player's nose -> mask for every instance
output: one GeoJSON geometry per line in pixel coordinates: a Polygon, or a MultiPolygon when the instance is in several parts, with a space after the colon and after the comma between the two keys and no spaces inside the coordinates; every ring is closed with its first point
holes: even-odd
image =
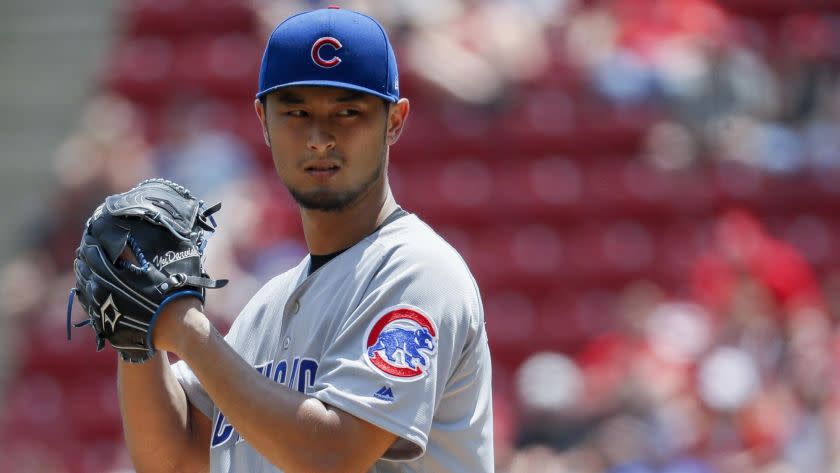
{"type": "Polygon", "coordinates": [[[312,126],[308,137],[307,144],[309,149],[317,153],[325,153],[335,148],[335,137],[329,130],[322,126],[316,124],[312,126]]]}

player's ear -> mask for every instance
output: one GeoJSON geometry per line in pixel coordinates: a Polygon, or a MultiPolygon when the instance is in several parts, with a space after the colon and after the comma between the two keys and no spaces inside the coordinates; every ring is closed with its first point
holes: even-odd
{"type": "Polygon", "coordinates": [[[255,99],[254,104],[255,111],[259,119],[263,134],[266,145],[270,147],[270,138],[267,129],[265,104],[259,99],[255,99]]]}
{"type": "Polygon", "coordinates": [[[388,145],[392,145],[396,143],[400,136],[405,126],[410,109],[410,104],[408,98],[402,98],[397,102],[390,105],[388,111],[388,124],[386,133],[386,137],[388,145]]]}

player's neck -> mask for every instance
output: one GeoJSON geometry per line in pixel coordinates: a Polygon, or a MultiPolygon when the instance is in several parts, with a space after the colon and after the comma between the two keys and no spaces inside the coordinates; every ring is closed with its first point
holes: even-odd
{"type": "Polygon", "coordinates": [[[376,187],[358,201],[339,212],[329,212],[301,209],[301,216],[303,229],[308,248],[311,254],[324,255],[336,252],[352,246],[370,234],[398,207],[390,191],[387,180],[383,180],[382,184],[376,187]]]}

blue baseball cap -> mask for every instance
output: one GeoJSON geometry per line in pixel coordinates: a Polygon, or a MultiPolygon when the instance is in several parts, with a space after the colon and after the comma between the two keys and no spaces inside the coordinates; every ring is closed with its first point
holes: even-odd
{"type": "Polygon", "coordinates": [[[259,90],[257,98],[284,87],[297,86],[320,86],[344,88],[374,95],[391,102],[399,101],[398,69],[394,52],[386,33],[381,25],[371,17],[360,13],[334,7],[293,15],[278,25],[269,37],[263,57],[259,77],[259,90]]]}

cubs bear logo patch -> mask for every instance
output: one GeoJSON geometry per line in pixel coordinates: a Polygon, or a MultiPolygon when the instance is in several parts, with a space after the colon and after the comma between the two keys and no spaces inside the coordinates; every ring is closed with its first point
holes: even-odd
{"type": "Polygon", "coordinates": [[[400,307],[390,309],[373,320],[365,338],[366,361],[373,367],[391,379],[402,380],[415,380],[427,374],[431,367],[430,358],[437,348],[437,330],[432,320],[414,307],[400,307]]]}

